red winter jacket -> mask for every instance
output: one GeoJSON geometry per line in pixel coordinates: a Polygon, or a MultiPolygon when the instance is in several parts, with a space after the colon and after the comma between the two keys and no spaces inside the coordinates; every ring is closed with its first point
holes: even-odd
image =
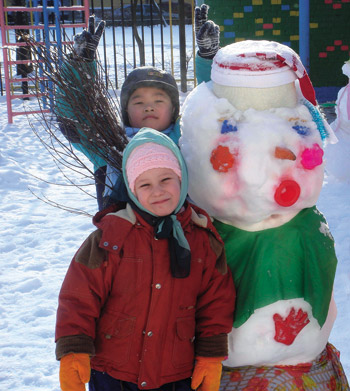
{"type": "Polygon", "coordinates": [[[112,377],[137,384],[139,388],[148,389],[157,388],[164,384],[192,376],[195,354],[203,356],[227,356],[227,333],[232,330],[235,293],[231,275],[227,268],[222,242],[206,213],[193,205],[187,205],[184,212],[177,214],[191,249],[191,272],[187,278],[175,278],[171,277],[168,244],[166,239],[154,239],[154,229],[128,206],[123,210],[94,219],[98,230],[91,234],[76,254],[70,266],[60,291],[56,330],[56,355],[58,359],[71,352],[83,352],[92,355],[91,365],[94,369],[108,373],[112,377]]]}

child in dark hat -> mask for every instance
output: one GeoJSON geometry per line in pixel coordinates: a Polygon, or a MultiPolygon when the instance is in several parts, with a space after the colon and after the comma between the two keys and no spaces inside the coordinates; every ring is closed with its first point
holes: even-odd
{"type": "MultiPolygon", "coordinates": [[[[174,78],[171,74],[153,67],[147,66],[134,69],[127,77],[122,87],[120,97],[121,113],[127,136],[130,140],[142,127],[149,127],[168,135],[177,145],[180,135],[180,130],[178,118],[180,108],[178,87],[174,78]]],[[[120,200],[120,183],[122,179],[118,170],[108,165],[107,168],[106,186],[104,196],[104,207],[106,207],[111,203],[120,200]]]]}
{"type": "MultiPolygon", "coordinates": [[[[177,145],[180,135],[180,128],[178,119],[180,106],[178,88],[174,77],[166,71],[150,66],[135,68],[127,77],[122,87],[120,96],[121,114],[127,137],[131,139],[142,127],[149,127],[167,134],[177,145]]],[[[108,166],[106,161],[97,152],[95,148],[80,129],[82,114],[77,115],[75,106],[71,104],[66,94],[59,87],[56,92],[56,112],[60,129],[66,138],[93,163],[94,167],[98,206],[100,210],[118,199],[116,189],[120,188],[117,181],[120,176],[120,171],[108,166]],[[64,121],[65,116],[73,121],[64,121]]],[[[95,30],[95,16],[89,16],[89,27],[81,33],[74,36],[74,50],[71,64],[64,64],[61,73],[64,78],[71,78],[75,80],[69,80],[75,89],[79,90],[79,79],[78,68],[83,64],[82,69],[93,76],[96,74],[96,50],[105,27],[105,22],[101,21],[95,30]],[[75,69],[66,71],[67,67],[75,69]]]]}
{"type": "Polygon", "coordinates": [[[175,126],[179,113],[179,91],[175,80],[173,76],[165,71],[149,66],[143,66],[135,69],[128,75],[123,84],[121,91],[120,99],[122,119],[126,129],[128,137],[132,137],[141,127],[147,126],[167,134],[177,144],[180,134],[178,125],[175,126]]]}

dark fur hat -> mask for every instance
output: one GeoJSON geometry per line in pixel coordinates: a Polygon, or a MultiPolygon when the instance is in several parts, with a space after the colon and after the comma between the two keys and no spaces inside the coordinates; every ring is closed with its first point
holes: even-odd
{"type": "Polygon", "coordinates": [[[171,74],[163,70],[160,70],[154,67],[145,66],[136,68],[128,75],[123,84],[120,97],[122,117],[125,126],[130,126],[127,110],[127,107],[130,97],[135,90],[142,87],[155,87],[164,90],[170,98],[174,108],[174,114],[172,122],[175,122],[179,114],[180,105],[179,100],[179,94],[178,87],[174,78],[171,74]]]}

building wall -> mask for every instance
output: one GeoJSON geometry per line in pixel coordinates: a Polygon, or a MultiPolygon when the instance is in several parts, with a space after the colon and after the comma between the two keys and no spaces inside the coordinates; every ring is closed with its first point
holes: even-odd
{"type": "MultiPolygon", "coordinates": [[[[289,46],[299,53],[299,0],[206,0],[205,3],[209,5],[209,18],[220,25],[222,46],[235,42],[248,39],[262,39],[278,41],[289,46]]],[[[315,87],[340,87],[345,85],[348,81],[341,71],[342,66],[350,57],[350,0],[310,0],[310,39],[309,43],[310,49],[310,66],[309,71],[310,77],[315,87]]]]}

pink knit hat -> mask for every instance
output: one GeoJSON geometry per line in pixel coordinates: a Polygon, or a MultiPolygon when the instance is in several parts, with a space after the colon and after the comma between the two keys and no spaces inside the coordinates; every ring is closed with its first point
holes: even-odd
{"type": "Polygon", "coordinates": [[[136,179],[145,171],[156,168],[167,168],[173,170],[179,177],[181,180],[181,171],[179,163],[177,159],[171,150],[162,145],[154,143],[146,143],[135,148],[131,153],[127,161],[125,169],[130,190],[134,193],[136,179]]]}

